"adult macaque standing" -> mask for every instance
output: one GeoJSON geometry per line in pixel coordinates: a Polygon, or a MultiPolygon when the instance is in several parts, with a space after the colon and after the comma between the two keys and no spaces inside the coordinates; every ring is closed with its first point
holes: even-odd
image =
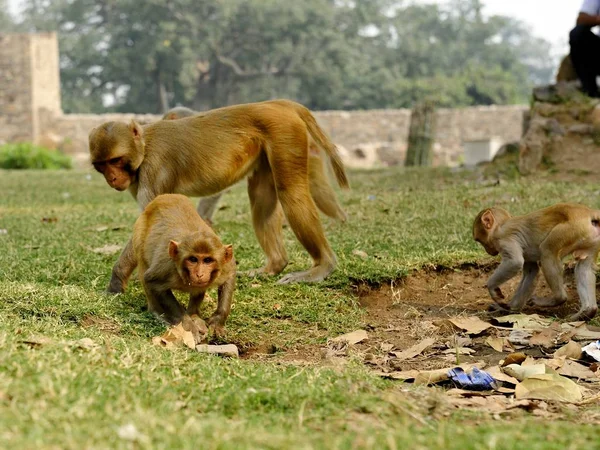
{"type": "MultiPolygon", "coordinates": [[[[309,158],[308,162],[309,172],[309,185],[312,197],[318,207],[322,212],[330,217],[344,222],[347,218],[345,213],[337,202],[336,195],[328,181],[325,172],[324,163],[319,149],[312,140],[309,140],[309,158]]],[[[202,198],[199,202],[197,210],[201,217],[208,222],[212,224],[212,218],[221,197],[226,191],[224,191],[208,197],[202,198]]],[[[163,116],[162,120],[175,120],[187,117],[203,114],[186,107],[179,106],[171,109],[163,116]]]]}
{"type": "Polygon", "coordinates": [[[191,317],[199,314],[199,308],[204,298],[206,290],[212,287],[218,287],[218,303],[216,311],[207,322],[217,335],[222,334],[225,322],[230,312],[235,283],[236,268],[231,244],[224,246],[214,232],[200,217],[187,197],[175,194],[165,194],[157,197],[149,203],[134,225],[132,244],[127,247],[120,258],[121,282],[124,289],[134,269],[138,267],[139,278],[143,285],[147,298],[149,310],[173,326],[183,321],[186,328],[191,330],[198,343],[206,332],[191,317]],[[179,290],[190,294],[187,310],[179,303],[171,290],[179,290]]]}
{"type": "MultiPolygon", "coordinates": [[[[164,193],[179,193],[191,196],[209,196],[218,193],[249,175],[248,187],[255,233],[267,257],[265,267],[249,273],[279,274],[289,262],[283,243],[282,224],[284,214],[297,238],[313,258],[313,265],[309,270],[287,274],[279,283],[321,281],[333,271],[336,265],[336,258],[325,237],[316,206],[331,205],[331,200],[321,196],[332,195],[332,190],[324,187],[328,180],[321,178],[318,182],[321,189],[311,190],[309,180],[315,173],[309,169],[309,147],[312,142],[329,156],[335,176],[342,187],[348,187],[346,173],[336,148],[325,135],[308,109],[294,102],[278,100],[222,108],[179,120],[162,120],[142,127],[133,120],[129,125],[117,122],[108,122],[91,131],[89,141],[91,159],[95,168],[104,175],[108,185],[120,191],[128,189],[142,208],[158,195],[164,193]]],[[[123,291],[121,257],[113,269],[109,292],[123,291]]]]}
{"type": "Polygon", "coordinates": [[[564,287],[562,259],[570,254],[576,259],[575,276],[581,305],[579,311],[569,319],[574,320],[587,320],[593,318],[597,311],[595,284],[595,261],[600,248],[600,212],[578,204],[557,204],[525,215],[513,217],[504,209],[495,207],[483,210],[477,216],[473,225],[473,238],[485,248],[487,253],[493,256],[501,254],[502,262],[487,282],[489,293],[500,309],[508,308],[512,311],[519,311],[528,301],[537,306],[558,306],[567,301],[567,294],[564,287]],[[504,296],[500,288],[502,284],[517,275],[522,268],[523,276],[514,295],[508,304],[503,303],[504,296]],[[553,295],[545,298],[531,297],[535,287],[535,282],[540,266],[553,295]]]}

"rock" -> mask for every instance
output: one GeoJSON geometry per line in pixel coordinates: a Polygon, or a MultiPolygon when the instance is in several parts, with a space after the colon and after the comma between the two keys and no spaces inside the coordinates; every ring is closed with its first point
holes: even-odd
{"type": "Polygon", "coordinates": [[[572,125],[568,128],[568,132],[572,134],[583,134],[581,135],[591,134],[593,131],[593,126],[590,124],[580,123],[578,124],[572,125]]]}

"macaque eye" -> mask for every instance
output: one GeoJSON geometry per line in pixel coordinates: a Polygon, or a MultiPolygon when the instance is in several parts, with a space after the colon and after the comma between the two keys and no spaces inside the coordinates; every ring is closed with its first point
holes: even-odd
{"type": "Polygon", "coordinates": [[[113,165],[119,163],[121,159],[121,157],[116,157],[118,158],[113,158],[108,161],[109,164],[113,165]]]}
{"type": "Polygon", "coordinates": [[[197,263],[198,262],[198,258],[194,256],[192,256],[188,258],[188,262],[189,261],[193,263],[197,263]]]}
{"type": "Polygon", "coordinates": [[[214,259],[211,257],[205,257],[203,260],[203,261],[205,264],[209,264],[214,262],[214,259]]]}

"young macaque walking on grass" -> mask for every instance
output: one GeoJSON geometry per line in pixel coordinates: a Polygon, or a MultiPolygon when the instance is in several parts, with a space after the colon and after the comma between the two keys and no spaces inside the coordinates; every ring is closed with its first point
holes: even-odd
{"type": "Polygon", "coordinates": [[[562,259],[571,254],[576,261],[575,276],[580,303],[580,310],[568,319],[573,320],[587,320],[593,318],[597,313],[595,263],[600,247],[600,212],[579,204],[558,204],[521,216],[512,216],[502,208],[494,207],[480,211],[473,224],[473,238],[485,248],[487,253],[493,256],[500,254],[503,260],[486,284],[494,304],[489,309],[519,311],[526,303],[546,307],[558,306],[566,302],[567,294],[564,287],[562,259]],[[500,286],[523,270],[523,276],[510,302],[506,303],[500,286]],[[540,266],[547,283],[552,292],[550,297],[532,297],[535,286],[535,282],[540,266]]]}
{"type": "MultiPolygon", "coordinates": [[[[326,278],[336,267],[336,257],[325,237],[317,208],[330,215],[341,214],[329,209],[338,204],[324,174],[322,163],[318,167],[310,164],[309,149],[314,146],[328,156],[338,183],[343,187],[349,187],[344,167],[336,147],[326,136],[308,109],[297,103],[283,99],[221,108],[177,120],[161,120],[142,127],[134,121],[130,123],[108,122],[90,131],[89,142],[91,160],[96,170],[103,174],[109,186],[120,191],[128,189],[142,209],[159,194],[172,193],[204,197],[217,194],[247,176],[253,226],[258,240],[267,257],[266,265],[247,274],[280,274],[288,264],[282,231],[284,215],[296,237],[314,260],[312,267],[304,271],[289,273],[280,279],[279,283],[302,282],[317,282],[326,278]]],[[[123,292],[122,256],[114,267],[108,292],[123,292]]],[[[128,252],[129,242],[123,253],[128,252]]]]}
{"type": "Polygon", "coordinates": [[[123,283],[125,288],[129,277],[137,265],[140,279],[147,297],[149,310],[170,324],[175,325],[183,321],[183,326],[193,333],[197,343],[201,341],[207,330],[201,320],[195,320],[206,291],[212,287],[218,287],[218,300],[217,309],[207,322],[216,335],[221,335],[226,320],[229,315],[235,284],[236,268],[231,245],[223,245],[215,233],[200,217],[187,197],[175,194],[165,194],[157,197],[147,206],[135,223],[133,233],[132,246],[127,247],[121,256],[123,283]],[[190,293],[187,310],[180,304],[173,294],[172,289],[190,293]]]}

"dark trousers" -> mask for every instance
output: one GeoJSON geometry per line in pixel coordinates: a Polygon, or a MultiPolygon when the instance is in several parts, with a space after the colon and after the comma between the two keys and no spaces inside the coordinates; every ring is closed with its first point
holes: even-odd
{"type": "Polygon", "coordinates": [[[574,68],[582,85],[582,90],[587,94],[593,97],[600,97],[600,95],[596,81],[596,76],[600,74],[600,37],[591,31],[591,27],[582,25],[577,25],[570,33],[569,39],[570,49],[570,57],[574,68]]]}

